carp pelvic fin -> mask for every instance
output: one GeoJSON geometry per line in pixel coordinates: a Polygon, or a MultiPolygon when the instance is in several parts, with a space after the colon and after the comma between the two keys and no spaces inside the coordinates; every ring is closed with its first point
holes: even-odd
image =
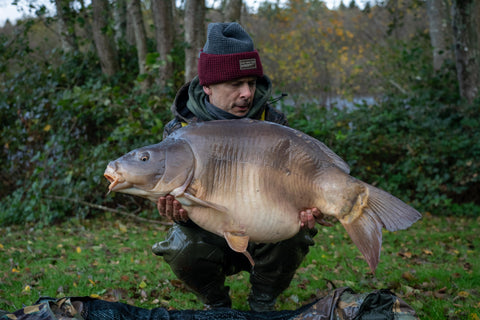
{"type": "Polygon", "coordinates": [[[255,264],[252,257],[251,256],[247,250],[249,240],[249,236],[242,233],[237,233],[233,232],[225,231],[224,236],[229,246],[232,250],[236,252],[243,253],[248,259],[252,266],[252,268],[255,264]]]}

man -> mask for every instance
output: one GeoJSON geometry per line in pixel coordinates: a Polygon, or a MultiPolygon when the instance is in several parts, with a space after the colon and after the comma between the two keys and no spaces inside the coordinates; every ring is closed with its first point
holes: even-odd
{"type": "MultiPolygon", "coordinates": [[[[170,195],[159,199],[158,206],[160,214],[175,221],[167,239],[153,246],[154,254],[163,256],[176,275],[201,298],[208,308],[231,307],[228,287],[224,284],[226,276],[243,271],[251,272],[250,281],[252,288],[248,299],[250,307],[253,311],[273,311],[277,296],[288,287],[297,269],[313,243],[312,237],[318,232],[313,227],[316,220],[321,223],[321,214],[316,208],[308,209],[299,213],[304,228],[293,238],[274,244],[249,244],[248,250],[256,263],[253,273],[249,262],[244,255],[231,250],[223,238],[203,230],[188,219],[188,213],[174,197],[170,195]]],[[[208,121],[212,120],[249,118],[275,122],[283,125],[287,124],[286,116],[267,104],[271,94],[271,81],[264,75],[260,58],[254,47],[252,39],[238,23],[213,23],[208,26],[207,41],[200,55],[198,65],[198,76],[181,88],[177,94],[172,108],[175,118],[165,126],[164,137],[192,121],[208,121]]]]}

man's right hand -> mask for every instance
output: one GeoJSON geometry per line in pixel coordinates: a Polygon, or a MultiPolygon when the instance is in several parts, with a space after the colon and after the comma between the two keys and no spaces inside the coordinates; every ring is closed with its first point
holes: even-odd
{"type": "Polygon", "coordinates": [[[174,221],[179,221],[184,222],[188,221],[188,212],[182,208],[182,204],[172,195],[168,194],[168,195],[160,197],[157,202],[157,208],[159,212],[160,216],[165,217],[174,221]]]}

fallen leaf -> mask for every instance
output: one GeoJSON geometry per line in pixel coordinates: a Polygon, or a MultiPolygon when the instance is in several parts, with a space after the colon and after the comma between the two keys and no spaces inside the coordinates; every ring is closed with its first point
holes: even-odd
{"type": "Polygon", "coordinates": [[[445,299],[447,295],[446,292],[447,292],[447,288],[445,287],[442,288],[434,292],[434,296],[439,299],[445,299]]]}
{"type": "Polygon", "coordinates": [[[118,223],[118,229],[119,229],[121,233],[126,233],[128,231],[127,227],[123,224],[122,223],[118,223]]]}
{"type": "Polygon", "coordinates": [[[405,293],[405,296],[410,296],[414,294],[414,290],[416,290],[412,287],[408,286],[404,286],[402,287],[405,293]]]}
{"type": "Polygon", "coordinates": [[[423,253],[427,255],[433,255],[433,252],[431,250],[427,249],[423,249],[423,253]]]}
{"type": "Polygon", "coordinates": [[[116,302],[120,301],[120,300],[125,298],[128,297],[128,293],[127,290],[120,288],[117,288],[113,289],[108,289],[106,293],[102,296],[102,299],[107,301],[116,302]]]}
{"type": "Polygon", "coordinates": [[[179,288],[183,287],[183,282],[180,280],[176,279],[172,279],[171,281],[170,279],[170,283],[175,287],[179,288]]]}
{"type": "Polygon", "coordinates": [[[396,255],[410,259],[411,258],[413,254],[412,253],[407,251],[408,252],[400,252],[396,255]]]}
{"type": "Polygon", "coordinates": [[[402,278],[410,282],[414,281],[415,280],[415,276],[410,272],[407,271],[402,274],[402,278]]]}

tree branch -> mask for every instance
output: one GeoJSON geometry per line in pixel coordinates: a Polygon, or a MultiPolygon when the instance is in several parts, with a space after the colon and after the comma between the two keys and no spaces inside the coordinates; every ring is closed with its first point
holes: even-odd
{"type": "Polygon", "coordinates": [[[73,199],[59,196],[52,195],[47,195],[48,198],[72,202],[77,203],[91,207],[97,209],[110,212],[115,214],[119,214],[133,219],[138,221],[158,224],[165,225],[172,225],[172,222],[167,222],[149,219],[143,218],[124,211],[119,210],[100,205],[92,203],[87,202],[82,200],[73,199]]]}

